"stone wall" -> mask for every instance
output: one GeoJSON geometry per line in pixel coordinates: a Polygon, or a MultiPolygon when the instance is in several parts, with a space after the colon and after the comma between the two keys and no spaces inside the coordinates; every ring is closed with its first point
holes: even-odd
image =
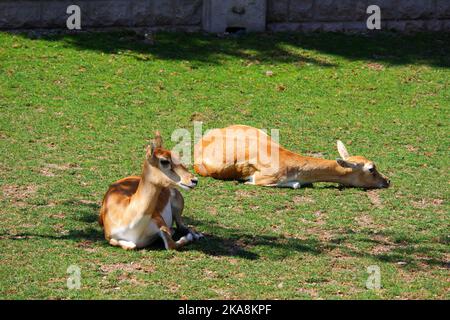
{"type": "Polygon", "coordinates": [[[202,16],[202,0],[68,0],[0,0],[0,29],[48,28],[66,28],[66,20],[69,16],[66,12],[68,6],[75,4],[79,6],[81,10],[82,29],[110,27],[160,27],[164,29],[200,29],[202,16]]]}
{"type": "MultiPolygon", "coordinates": [[[[367,6],[375,4],[381,7],[382,29],[392,29],[402,31],[450,31],[450,0],[68,0],[0,0],[0,29],[27,29],[42,28],[65,29],[67,16],[66,9],[71,4],[79,5],[82,12],[82,29],[113,27],[143,27],[155,29],[197,31],[204,29],[208,31],[208,26],[218,25],[216,16],[210,8],[233,8],[236,12],[236,6],[246,2],[256,8],[264,8],[262,14],[254,14],[255,18],[250,16],[251,9],[247,10],[248,15],[239,19],[224,19],[224,21],[248,21],[269,31],[366,31],[367,6]],[[262,23],[255,20],[263,19],[262,23]]],[[[252,31],[265,31],[260,29],[249,27],[252,31]]]]}
{"type": "Polygon", "coordinates": [[[450,31],[450,0],[268,0],[267,28],[272,31],[316,31],[320,30],[331,31],[367,31],[366,24],[367,17],[366,10],[369,5],[378,5],[381,10],[381,29],[387,30],[408,31],[450,31]]]}

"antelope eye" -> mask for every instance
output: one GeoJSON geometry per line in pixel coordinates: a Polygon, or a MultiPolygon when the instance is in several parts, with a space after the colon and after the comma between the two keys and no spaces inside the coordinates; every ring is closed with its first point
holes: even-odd
{"type": "Polygon", "coordinates": [[[162,166],[166,166],[170,165],[170,161],[166,159],[160,159],[160,162],[162,166]]]}

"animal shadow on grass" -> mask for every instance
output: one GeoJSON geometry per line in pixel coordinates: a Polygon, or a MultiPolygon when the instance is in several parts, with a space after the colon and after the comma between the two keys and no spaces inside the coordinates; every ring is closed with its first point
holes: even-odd
{"type": "MultiPolygon", "coordinates": [[[[387,252],[379,254],[367,253],[357,251],[353,253],[356,256],[369,256],[382,262],[395,263],[407,262],[407,268],[418,269],[425,265],[430,266],[436,266],[442,268],[450,269],[450,261],[446,260],[445,256],[448,251],[448,247],[436,246],[437,245],[448,245],[447,235],[445,233],[431,242],[431,241],[422,242],[409,236],[403,236],[402,240],[393,241],[394,248],[387,252]]],[[[371,232],[366,230],[366,231],[361,232],[364,236],[360,241],[369,242],[378,245],[392,245],[392,243],[386,243],[386,240],[374,238],[371,232]]],[[[394,231],[382,231],[377,234],[377,236],[387,239],[398,239],[399,234],[394,231]]]]}
{"type": "Polygon", "coordinates": [[[69,221],[81,222],[85,226],[78,229],[70,229],[67,233],[61,234],[53,234],[33,233],[27,232],[15,234],[13,235],[5,233],[0,235],[0,239],[24,240],[28,239],[39,238],[58,240],[71,240],[77,242],[91,242],[99,243],[103,242],[107,244],[104,238],[103,233],[98,225],[98,216],[100,207],[96,202],[76,199],[78,200],[64,200],[60,204],[68,209],[64,212],[74,212],[76,213],[68,214],[63,219],[69,221]]]}
{"type": "MultiPolygon", "coordinates": [[[[252,260],[258,259],[260,255],[248,249],[257,246],[267,246],[277,250],[272,256],[280,258],[286,257],[294,252],[309,252],[317,255],[321,252],[319,243],[315,240],[281,239],[274,236],[249,234],[242,230],[227,228],[186,217],[184,217],[185,223],[196,228],[201,232],[201,227],[205,226],[209,229],[213,228],[213,232],[205,234],[205,238],[185,246],[180,250],[187,251],[196,250],[212,256],[232,256],[252,260]]],[[[58,238],[68,239],[76,241],[94,241],[109,246],[104,238],[103,233],[97,223],[100,206],[96,203],[76,200],[69,200],[64,202],[65,205],[78,208],[77,213],[72,219],[89,225],[89,227],[79,230],[70,230],[69,234],[58,238]]],[[[165,250],[162,239],[158,239],[149,246],[140,250],[165,250]]],[[[184,235],[175,229],[174,239],[177,240],[184,235]]]]}
{"type": "MultiPolygon", "coordinates": [[[[356,232],[352,230],[340,230],[328,240],[319,239],[311,236],[306,239],[290,238],[279,235],[274,236],[246,232],[245,228],[239,229],[224,227],[214,222],[199,220],[184,216],[185,223],[190,226],[194,226],[196,230],[205,234],[205,238],[183,247],[181,251],[199,251],[211,256],[227,256],[255,260],[260,258],[260,254],[254,251],[264,252],[265,257],[274,260],[279,260],[298,253],[317,255],[328,255],[333,250],[337,249],[347,256],[359,258],[369,258],[375,261],[393,263],[406,262],[409,268],[420,268],[424,265],[450,269],[450,262],[445,260],[445,250],[438,248],[430,248],[430,243],[421,243],[411,237],[403,238],[400,242],[396,243],[391,240],[399,237],[394,231],[384,231],[375,235],[369,230],[363,230],[356,232]],[[390,249],[385,252],[379,253],[358,249],[357,242],[370,243],[375,246],[383,246],[390,249]]],[[[65,206],[76,207],[76,214],[68,216],[67,218],[83,224],[80,228],[72,229],[66,234],[55,234],[21,233],[12,235],[7,233],[0,234],[0,239],[7,239],[21,241],[34,238],[42,238],[56,240],[67,240],[76,242],[78,247],[88,243],[105,247],[110,247],[104,238],[103,232],[97,223],[99,208],[98,203],[76,200],[69,200],[64,202],[65,206]]],[[[140,250],[165,250],[162,240],[158,239],[151,245],[140,250]]],[[[436,243],[447,245],[448,241],[446,235],[442,235],[436,243]]],[[[179,239],[183,234],[176,232],[173,239],[179,239]]]]}
{"type": "MultiPolygon", "coordinates": [[[[212,230],[211,234],[205,232],[205,238],[189,244],[182,248],[182,251],[200,251],[208,255],[215,256],[230,256],[253,260],[259,259],[260,255],[249,249],[258,246],[265,246],[273,248],[275,252],[271,256],[277,258],[282,258],[292,254],[292,252],[309,252],[315,254],[320,254],[320,246],[318,242],[313,240],[304,241],[297,239],[280,239],[274,236],[249,234],[242,230],[227,228],[211,223],[184,217],[186,224],[193,226],[201,232],[205,229],[212,230]]],[[[66,218],[76,222],[79,227],[71,229],[65,234],[22,233],[13,235],[7,234],[0,234],[0,239],[9,239],[21,241],[28,239],[38,238],[42,238],[54,240],[67,240],[75,242],[81,245],[88,242],[92,245],[99,245],[103,247],[110,247],[104,238],[103,231],[97,223],[99,211],[99,206],[97,203],[77,200],[68,200],[61,203],[65,206],[69,207],[71,211],[76,207],[75,213],[66,216],[66,218]]],[[[151,245],[140,250],[165,250],[162,240],[160,238],[151,245]]],[[[176,231],[174,237],[175,241],[184,235],[176,231]]]]}
{"type": "Polygon", "coordinates": [[[201,251],[212,256],[237,256],[253,260],[260,258],[259,254],[250,251],[248,250],[257,247],[264,247],[267,249],[265,253],[272,259],[282,259],[298,252],[302,252],[317,255],[322,253],[322,246],[318,240],[312,239],[308,239],[304,240],[300,239],[280,237],[276,236],[247,233],[243,230],[223,227],[213,222],[207,222],[185,217],[184,219],[187,224],[195,226],[200,232],[203,226],[208,229],[212,230],[212,234],[205,233],[205,239],[188,247],[187,250],[194,250],[201,251]]]}

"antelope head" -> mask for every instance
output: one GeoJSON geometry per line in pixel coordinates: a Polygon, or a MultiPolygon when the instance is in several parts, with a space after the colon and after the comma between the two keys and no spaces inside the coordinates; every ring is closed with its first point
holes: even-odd
{"type": "Polygon", "coordinates": [[[362,156],[350,156],[342,141],[338,140],[337,143],[337,148],[341,157],[336,160],[339,165],[344,168],[350,169],[347,175],[347,178],[345,184],[349,186],[367,188],[387,188],[390,184],[390,180],[378,171],[373,161],[371,161],[362,156]]]}
{"type": "Polygon", "coordinates": [[[150,173],[151,177],[150,178],[153,183],[162,187],[179,187],[188,190],[193,189],[198,183],[198,179],[192,174],[186,168],[179,160],[177,156],[170,151],[162,147],[162,138],[158,130],[155,137],[151,142],[147,149],[146,158],[148,164],[151,168],[150,173]]]}

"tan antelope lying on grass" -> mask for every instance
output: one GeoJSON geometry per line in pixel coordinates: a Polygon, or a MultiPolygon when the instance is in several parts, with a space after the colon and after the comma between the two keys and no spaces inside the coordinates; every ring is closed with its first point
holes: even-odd
{"type": "Polygon", "coordinates": [[[110,186],[104,197],[100,213],[99,222],[104,228],[105,237],[112,246],[120,246],[124,249],[132,249],[145,247],[155,240],[158,236],[163,239],[166,249],[177,249],[192,241],[204,236],[186,227],[183,222],[181,216],[184,205],[182,194],[175,188],[192,189],[197,185],[198,180],[181,164],[170,151],[163,149],[161,137],[157,131],[156,137],[148,148],[143,166],[142,176],[130,176],[117,181],[110,186]],[[186,234],[177,241],[172,240],[173,231],[171,227],[174,219],[179,230],[186,234]]]}
{"type": "Polygon", "coordinates": [[[250,184],[265,186],[287,187],[298,188],[303,185],[308,185],[315,182],[334,182],[347,186],[367,188],[387,188],[391,182],[378,172],[373,162],[361,156],[350,156],[342,142],[337,140],[337,148],[342,159],[332,160],[303,156],[285,149],[271,139],[267,134],[260,130],[252,127],[241,125],[233,125],[226,128],[212,130],[203,137],[194,147],[195,170],[198,174],[224,180],[240,180],[250,184]]]}

